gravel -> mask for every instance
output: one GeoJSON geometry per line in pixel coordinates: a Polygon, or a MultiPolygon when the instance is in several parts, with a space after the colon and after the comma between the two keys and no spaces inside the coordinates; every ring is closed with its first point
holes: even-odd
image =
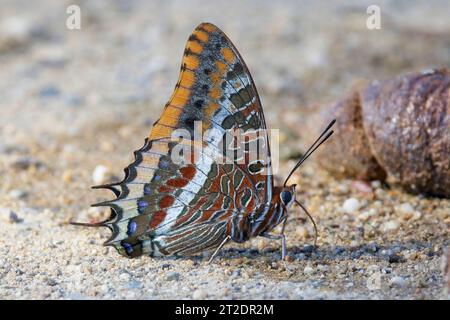
{"type": "Polygon", "coordinates": [[[343,212],[349,213],[351,214],[356,212],[360,209],[361,205],[358,199],[352,198],[347,198],[343,204],[342,209],[345,211],[343,212]]]}

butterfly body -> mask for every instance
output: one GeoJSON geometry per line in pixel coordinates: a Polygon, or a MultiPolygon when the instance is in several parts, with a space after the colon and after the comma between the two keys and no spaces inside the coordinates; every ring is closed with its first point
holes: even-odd
{"type": "MultiPolygon", "coordinates": [[[[274,187],[267,130],[260,100],[255,85],[246,65],[233,44],[220,29],[210,23],[202,23],[194,31],[188,40],[182,61],[180,75],[174,91],[161,116],[155,123],[143,147],[135,152],[135,161],[125,169],[125,178],[121,182],[96,187],[112,190],[117,198],[93,206],[111,206],[111,218],[94,226],[107,226],[113,233],[105,245],[113,246],[126,257],[169,255],[188,255],[219,248],[229,240],[240,243],[257,236],[275,237],[268,232],[287,219],[288,210],[295,200],[295,186],[274,187]],[[182,130],[183,134],[174,139],[174,135],[182,130]],[[256,143],[257,153],[252,147],[256,143]],[[239,154],[238,145],[242,147],[239,154]]],[[[285,244],[283,235],[283,251],[285,244]]]]}

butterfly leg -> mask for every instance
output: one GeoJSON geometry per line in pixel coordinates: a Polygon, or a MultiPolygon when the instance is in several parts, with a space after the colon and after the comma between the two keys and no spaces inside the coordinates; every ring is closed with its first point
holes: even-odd
{"type": "Polygon", "coordinates": [[[230,236],[227,236],[217,248],[211,256],[208,262],[209,265],[213,260],[220,250],[231,238],[230,236]]]}
{"type": "Polygon", "coordinates": [[[282,245],[282,255],[281,260],[284,260],[286,256],[287,249],[286,248],[286,240],[284,232],[286,224],[287,219],[285,218],[283,222],[282,228],[280,233],[279,235],[275,235],[266,233],[260,235],[262,236],[269,239],[281,239],[282,245]]]}

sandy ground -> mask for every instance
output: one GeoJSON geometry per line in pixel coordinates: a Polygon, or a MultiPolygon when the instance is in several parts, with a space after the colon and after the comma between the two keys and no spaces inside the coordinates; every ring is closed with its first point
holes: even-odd
{"type": "Polygon", "coordinates": [[[242,245],[229,244],[212,264],[206,264],[208,254],[191,258],[139,259],[129,260],[102,246],[110,231],[76,228],[67,224],[70,219],[99,221],[107,212],[90,208],[90,204],[113,197],[108,192],[90,190],[95,169],[99,166],[107,167],[103,180],[122,179],[122,169],[132,161],[132,151],[139,148],[170,94],[176,81],[183,47],[190,32],[201,21],[210,21],[221,27],[237,45],[250,68],[261,95],[269,126],[281,129],[281,170],[276,177],[281,179],[311,142],[301,130],[310,113],[319,105],[340,97],[357,81],[391,76],[403,72],[450,65],[450,22],[447,1],[382,1],[382,30],[368,31],[365,23],[367,5],[366,1],[300,4],[296,1],[246,1],[229,1],[225,4],[173,1],[133,1],[128,4],[118,1],[79,1],[82,12],[82,30],[65,29],[66,2],[43,1],[38,4],[16,1],[2,1],[0,14],[0,208],[0,299],[136,299],[189,298],[300,299],[331,298],[447,299],[441,267],[443,251],[449,244],[450,200],[409,195],[396,186],[335,179],[317,166],[313,158],[294,179],[300,187],[298,196],[311,211],[319,228],[318,249],[312,248],[313,232],[311,224],[298,210],[292,211],[286,231],[290,261],[280,262],[280,244],[266,239],[254,239],[242,245]]]}

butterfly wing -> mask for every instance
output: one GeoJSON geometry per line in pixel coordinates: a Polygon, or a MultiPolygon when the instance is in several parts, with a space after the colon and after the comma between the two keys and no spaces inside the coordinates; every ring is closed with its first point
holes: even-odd
{"type": "Polygon", "coordinates": [[[218,246],[230,232],[228,222],[232,216],[241,212],[248,214],[260,206],[270,202],[272,189],[272,179],[270,163],[270,153],[264,117],[259,97],[249,71],[233,44],[220,29],[210,23],[203,23],[197,27],[189,39],[183,56],[180,74],[176,87],[160,118],[155,123],[143,147],[135,152],[135,161],[125,169],[125,178],[121,183],[101,186],[115,191],[117,199],[97,204],[112,207],[112,217],[103,224],[112,230],[112,236],[105,244],[115,246],[121,254],[131,257],[147,254],[190,254],[218,246]],[[244,147],[238,157],[234,151],[230,156],[226,151],[239,144],[244,147]],[[250,145],[256,141],[258,146],[258,156],[254,157],[250,145]],[[173,140],[173,135],[180,130],[186,134],[177,140],[173,140]],[[240,135],[232,135],[231,140],[224,137],[239,129],[240,135]],[[193,153],[188,155],[182,147],[187,147],[193,153]],[[243,132],[246,137],[243,141],[237,141],[243,132]],[[183,162],[173,160],[181,154],[183,162]],[[200,138],[195,136],[201,131],[200,138]]]}

